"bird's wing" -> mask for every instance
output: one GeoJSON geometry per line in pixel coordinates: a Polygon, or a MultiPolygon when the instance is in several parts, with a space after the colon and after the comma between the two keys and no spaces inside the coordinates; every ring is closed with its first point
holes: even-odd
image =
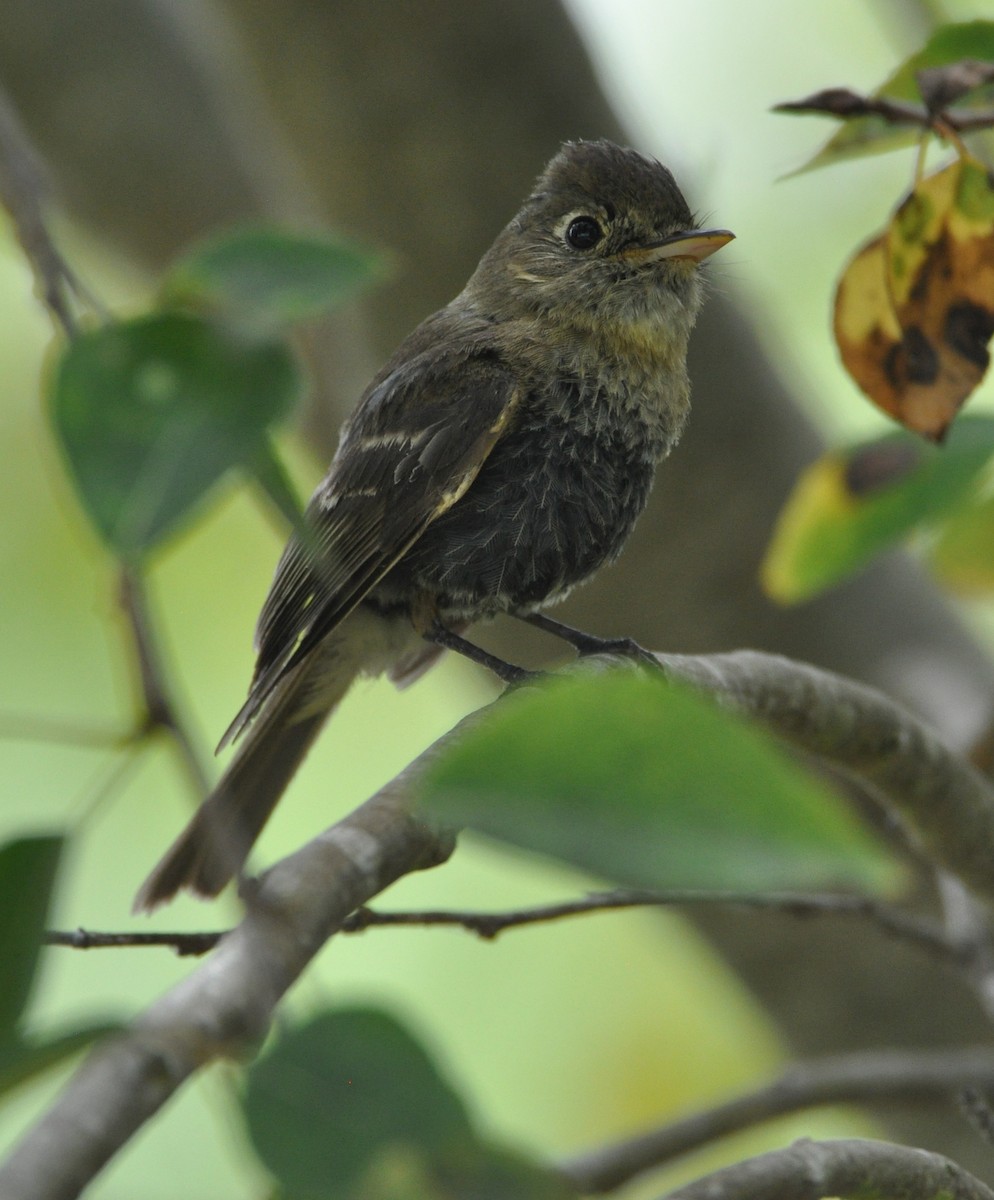
{"type": "Polygon", "coordinates": [[[428,351],[403,363],[364,396],[346,430],[328,473],[309,504],[303,532],[294,535],[285,549],[260,616],[256,638],[258,659],[250,696],[220,744],[228,744],[250,722],[277,683],[305,657],[355,607],[428,527],[462,497],[511,419],[520,398],[520,387],[492,349],[481,347],[470,353],[428,351]]]}

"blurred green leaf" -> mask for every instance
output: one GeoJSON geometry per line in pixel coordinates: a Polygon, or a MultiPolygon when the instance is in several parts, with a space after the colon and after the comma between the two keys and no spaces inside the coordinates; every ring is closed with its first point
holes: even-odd
{"type": "Polygon", "coordinates": [[[67,346],[54,374],[50,400],[54,424],[85,509],[110,547],[127,560],[139,559],[181,524],[226,471],[240,464],[251,470],[264,446],[267,428],[290,412],[303,386],[289,349],[280,343],[258,344],[238,339],[199,318],[166,313],[117,323],[81,335],[67,346]]]}
{"type": "Polygon", "coordinates": [[[921,136],[921,129],[914,127],[895,125],[876,113],[848,120],[812,158],[787,174],[788,178],[819,168],[845,161],[907,148],[916,144],[921,136]]]}
{"type": "MultiPolygon", "coordinates": [[[[916,72],[924,68],[944,66],[964,58],[994,61],[994,21],[977,20],[972,22],[944,25],[935,30],[924,47],[906,60],[874,94],[901,101],[921,102],[915,76],[916,72]]],[[[856,157],[887,152],[914,144],[921,135],[921,131],[891,124],[878,115],[854,117],[846,122],[810,160],[791,174],[796,174],[856,157]]],[[[976,99],[987,102],[989,89],[977,89],[976,99]]]]}
{"type": "Polygon", "coordinates": [[[3,965],[3,986],[0,990],[0,1042],[12,1042],[32,989],[52,894],[64,841],[56,836],[37,836],[10,841],[0,846],[0,961],[3,965]]]}
{"type": "Polygon", "coordinates": [[[352,299],[384,273],[383,258],[344,239],[300,233],[276,227],[257,227],[232,230],[198,245],[173,265],[163,284],[163,303],[204,309],[254,335],[275,333],[295,322],[312,318],[352,299]]]}
{"type": "Polygon", "coordinates": [[[263,1162],[291,1197],[346,1196],[387,1146],[408,1147],[427,1159],[462,1148],[471,1150],[475,1141],[464,1106],[422,1049],[399,1024],[382,1012],[359,1008],[322,1014],[307,1024],[284,1033],[270,1050],[249,1068],[244,1104],[250,1139],[263,1162]]]}
{"type": "Polygon", "coordinates": [[[928,555],[932,568],[945,585],[963,595],[990,594],[994,589],[994,496],[988,495],[955,511],[943,525],[928,555]]]}
{"type": "Polygon", "coordinates": [[[559,678],[507,697],[439,759],[424,778],[423,804],[435,817],[571,863],[622,884],[645,888],[772,889],[846,883],[879,888],[895,879],[891,862],[835,796],[781,753],[767,735],[688,690],[649,673],[621,670],[599,676],[559,678]]]}
{"type": "Polygon", "coordinates": [[[40,1041],[28,1041],[17,1038],[0,1041],[0,1094],[5,1093],[81,1051],[98,1039],[118,1030],[120,1026],[106,1023],[88,1025],[66,1033],[40,1041]]]}
{"type": "Polygon", "coordinates": [[[279,1182],[281,1200],[493,1200],[565,1200],[574,1194],[557,1175],[518,1156],[477,1140],[464,1107],[419,1044],[392,1018],[377,1009],[356,1008],[323,1013],[303,1026],[284,1032],[271,1050],[249,1068],[243,1104],[250,1137],[262,1161],[279,1182]]]}
{"type": "Polygon", "coordinates": [[[943,447],[933,447],[902,431],[822,457],[801,476],[781,512],[760,572],[763,586],[773,599],[786,604],[806,599],[864,566],[877,554],[921,524],[932,521],[959,505],[994,454],[994,417],[960,417],[943,447]]]}
{"type": "Polygon", "coordinates": [[[264,438],[250,466],[252,476],[272,504],[293,529],[302,528],[304,519],[304,508],[287,470],[271,439],[264,438]]]}

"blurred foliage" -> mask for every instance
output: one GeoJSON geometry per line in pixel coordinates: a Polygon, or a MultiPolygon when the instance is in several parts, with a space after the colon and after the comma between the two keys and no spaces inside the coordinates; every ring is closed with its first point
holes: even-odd
{"type": "Polygon", "coordinates": [[[288,1200],[458,1200],[469,1196],[498,1200],[563,1200],[572,1193],[554,1174],[481,1140],[472,1127],[466,1105],[443,1078],[426,1052],[396,1020],[378,1009],[358,1008],[324,1012],[300,1026],[282,1031],[272,1048],[248,1069],[243,1104],[249,1135],[259,1156],[280,1183],[280,1196],[288,1200]]]}
{"type": "Polygon", "coordinates": [[[782,603],[793,603],[809,597],[867,565],[875,555],[892,547],[898,540],[961,507],[973,496],[975,487],[994,455],[994,417],[968,417],[960,419],[944,447],[933,447],[900,430],[823,456],[801,476],[780,515],[761,571],[767,593],[782,603]]]}
{"type": "Polygon", "coordinates": [[[984,494],[973,501],[957,508],[951,517],[941,525],[938,535],[929,552],[929,560],[936,575],[948,588],[961,595],[989,595],[994,589],[994,496],[984,494]]]}
{"type": "Polygon", "coordinates": [[[385,265],[384,257],[347,240],[328,235],[319,237],[277,227],[238,228],[201,242],[180,258],[167,273],[160,294],[163,305],[205,311],[250,337],[270,337],[301,321],[313,319],[342,304],[353,302],[357,295],[383,276],[385,265]]]}
{"type": "Polygon", "coordinates": [[[59,355],[54,369],[50,404],[54,425],[84,508],[108,544],[123,560],[139,560],[193,516],[204,498],[229,471],[240,466],[269,492],[280,511],[295,518],[300,508],[267,436],[273,425],[286,419],[303,393],[303,380],[290,344],[280,336],[292,323],[310,319],[350,300],[378,274],[378,260],[375,255],[334,239],[309,237],[273,227],[240,230],[209,240],[182,258],[167,276],[160,293],[163,309],[129,320],[111,321],[71,339],[59,355]]]}
{"type": "Polygon", "coordinates": [[[3,964],[4,987],[0,990],[0,1096],[76,1053],[113,1028],[108,1022],[82,1024],[58,1034],[39,1037],[25,1030],[25,1011],[35,983],[40,951],[65,840],[58,836],[23,837],[0,845],[0,960],[3,964]]]}
{"type": "MultiPolygon", "coordinates": [[[[920,147],[914,187],[898,204],[884,231],[867,242],[843,271],[836,293],[834,331],[843,364],[870,400],[909,429],[942,443],[962,405],[984,379],[990,362],[988,343],[994,331],[994,180],[990,167],[967,150],[956,128],[994,128],[994,22],[976,21],[942,27],[868,99],[845,88],[834,88],[779,107],[781,111],[821,112],[844,119],[844,127],[808,165],[827,165],[857,153],[887,150],[916,140],[920,147]],[[933,174],[921,178],[924,148],[932,137],[954,144],[956,159],[933,174]]],[[[984,544],[986,506],[976,487],[994,457],[994,426],[987,417],[960,418],[943,450],[930,452],[898,433],[825,455],[799,478],[778,519],[760,574],[767,595],[784,604],[797,603],[846,578],[910,533],[946,522],[932,561],[957,586],[980,588],[989,555],[984,544]]]]}

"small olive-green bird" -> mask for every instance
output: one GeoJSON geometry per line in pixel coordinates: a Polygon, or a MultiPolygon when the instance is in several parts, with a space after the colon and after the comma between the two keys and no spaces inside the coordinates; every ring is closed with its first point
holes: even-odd
{"type": "Polygon", "coordinates": [[[409,682],[432,664],[444,645],[467,649],[460,635],[471,623],[503,613],[533,619],[618,555],[646,503],[657,463],[669,453],[689,412],[686,346],[703,295],[699,264],[734,237],[726,230],[700,230],[670,172],[658,162],[605,141],[580,141],[563,145],[456,299],[415,328],[367,388],[343,430],[335,458],[307,507],[305,531],[292,537],[280,560],[256,630],[258,659],[248,699],[221,742],[242,741],[220,781],[141,888],[135,908],[151,909],[184,888],[215,896],[238,870],[317,734],[356,676],[386,673],[397,683],[409,682]]]}

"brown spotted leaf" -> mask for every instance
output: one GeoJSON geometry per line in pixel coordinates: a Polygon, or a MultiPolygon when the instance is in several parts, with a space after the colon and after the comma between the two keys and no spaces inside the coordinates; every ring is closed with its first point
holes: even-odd
{"type": "Polygon", "coordinates": [[[886,230],[858,253],[840,279],[835,308],[835,334],[845,368],[871,400],[905,426],[935,441],[941,441],[956,413],[984,376],[990,359],[987,344],[994,333],[994,190],[986,170],[975,160],[963,159],[921,181],[899,206],[886,230]]]}

